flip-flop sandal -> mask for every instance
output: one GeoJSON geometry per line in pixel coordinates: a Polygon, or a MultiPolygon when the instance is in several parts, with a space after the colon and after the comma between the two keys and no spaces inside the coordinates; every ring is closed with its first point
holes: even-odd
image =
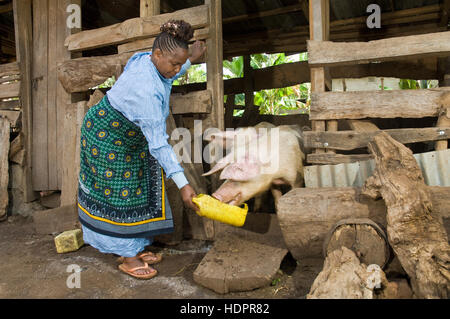
{"type": "MultiPolygon", "coordinates": [[[[160,262],[162,259],[162,255],[160,254],[155,254],[151,252],[147,251],[148,252],[145,252],[138,254],[139,258],[144,262],[145,262],[149,265],[155,264],[160,262]]],[[[123,263],[124,259],[124,257],[119,257],[116,262],[123,263]]]]}
{"type": "Polygon", "coordinates": [[[133,277],[140,279],[150,279],[157,275],[158,271],[157,270],[150,267],[149,266],[147,263],[144,263],[144,266],[139,266],[129,269],[128,269],[123,265],[125,264],[120,264],[118,267],[121,271],[133,277]],[[153,269],[154,271],[148,274],[135,274],[134,272],[137,270],[143,270],[145,269],[153,269]]]}

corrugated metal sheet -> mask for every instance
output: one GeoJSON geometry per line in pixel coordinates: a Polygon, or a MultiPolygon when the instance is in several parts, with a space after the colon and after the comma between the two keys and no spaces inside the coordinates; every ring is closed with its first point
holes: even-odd
{"type": "MultiPolygon", "coordinates": [[[[369,176],[371,176],[375,168],[375,160],[370,160],[351,163],[332,165],[323,165],[305,166],[304,170],[306,187],[361,187],[369,176]]],[[[426,184],[430,186],[450,186],[450,149],[446,150],[415,154],[414,155],[422,171],[426,184]]]]}

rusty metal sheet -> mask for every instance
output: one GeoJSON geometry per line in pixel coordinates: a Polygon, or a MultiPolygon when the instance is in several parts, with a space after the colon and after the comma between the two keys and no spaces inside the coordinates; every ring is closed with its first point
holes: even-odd
{"type": "MultiPolygon", "coordinates": [[[[375,167],[375,161],[372,160],[333,165],[316,165],[304,167],[305,179],[305,187],[361,187],[369,176],[371,176],[375,167]]],[[[430,186],[450,186],[450,149],[440,151],[436,151],[414,154],[415,157],[422,171],[424,178],[426,184],[430,186]]]]}

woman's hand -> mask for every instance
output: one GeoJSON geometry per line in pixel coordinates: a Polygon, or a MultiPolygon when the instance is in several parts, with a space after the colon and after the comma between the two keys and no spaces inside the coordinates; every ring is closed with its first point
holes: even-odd
{"type": "Polygon", "coordinates": [[[189,58],[189,59],[191,63],[195,63],[204,53],[206,50],[206,46],[204,41],[200,41],[198,40],[194,42],[191,47],[191,55],[189,58]]]}
{"type": "Polygon", "coordinates": [[[196,193],[194,189],[188,184],[186,185],[180,189],[181,196],[184,204],[186,207],[190,208],[195,211],[198,211],[199,209],[197,205],[194,205],[196,204],[192,202],[192,198],[196,196],[196,193]]]}

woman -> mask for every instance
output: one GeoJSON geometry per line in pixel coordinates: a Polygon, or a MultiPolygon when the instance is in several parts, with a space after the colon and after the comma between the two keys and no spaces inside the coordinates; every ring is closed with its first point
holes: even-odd
{"type": "Polygon", "coordinates": [[[136,53],[131,57],[119,78],[103,99],[86,113],[81,131],[81,154],[78,199],[79,218],[82,225],[84,241],[104,253],[112,253],[121,256],[120,270],[136,278],[147,279],[154,277],[158,272],[148,265],[161,261],[161,256],[148,252],[144,252],[144,247],[151,244],[153,236],[173,231],[173,220],[164,187],[163,173],[174,181],[180,190],[181,196],[186,206],[195,210],[199,208],[191,201],[196,194],[187,180],[172,148],[167,142],[166,119],[169,114],[169,99],[173,80],[184,74],[191,64],[203,55],[205,48],[203,42],[196,41],[192,47],[192,53],[188,60],[188,41],[194,36],[191,25],[181,20],[171,20],[161,26],[161,32],[155,40],[152,52],[136,53]]]}

